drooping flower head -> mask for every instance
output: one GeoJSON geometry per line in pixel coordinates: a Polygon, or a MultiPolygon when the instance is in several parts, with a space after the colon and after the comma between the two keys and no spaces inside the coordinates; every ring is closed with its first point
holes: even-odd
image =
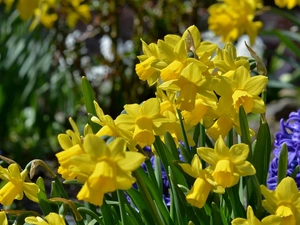
{"type": "MultiPolygon", "coordinates": [[[[271,161],[269,169],[268,187],[273,191],[277,185],[278,161],[280,153],[281,148],[284,143],[287,145],[288,151],[288,161],[287,176],[290,176],[298,165],[300,165],[300,109],[299,111],[290,113],[289,117],[285,123],[284,119],[280,119],[280,131],[276,133],[275,138],[274,146],[275,148],[273,152],[275,158],[271,161]]],[[[300,173],[298,173],[295,178],[298,188],[300,188],[300,173]]]]}

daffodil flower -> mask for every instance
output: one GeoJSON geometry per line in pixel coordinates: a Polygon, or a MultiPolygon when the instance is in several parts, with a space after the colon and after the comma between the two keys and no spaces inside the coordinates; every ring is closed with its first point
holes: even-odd
{"type": "Polygon", "coordinates": [[[238,218],[234,219],[231,223],[233,225],[281,225],[282,223],[282,218],[278,216],[272,215],[270,215],[264,218],[260,221],[256,218],[250,205],[247,208],[247,219],[242,218],[238,218]]]}
{"type": "Polygon", "coordinates": [[[17,164],[10,164],[8,168],[9,169],[4,168],[0,166],[0,179],[2,179],[5,183],[3,187],[1,188],[0,193],[0,203],[6,206],[7,206],[11,205],[14,199],[21,200],[23,199],[24,192],[26,196],[26,197],[32,201],[37,202],[38,202],[38,200],[37,195],[39,191],[39,187],[35,184],[31,182],[25,182],[28,172],[27,170],[23,170],[21,173],[17,164]]]}
{"type": "Polygon", "coordinates": [[[261,192],[265,199],[262,203],[263,206],[270,214],[280,216],[282,219],[282,224],[296,225],[300,224],[300,193],[298,189],[294,179],[290,177],[283,178],[274,191],[269,190],[263,185],[260,186],[261,192]]]}
{"type": "Polygon", "coordinates": [[[51,212],[46,216],[45,217],[46,220],[38,216],[36,217],[31,216],[24,219],[27,224],[38,225],[64,225],[66,224],[64,219],[59,215],[56,213],[51,212]]]}
{"type": "Polygon", "coordinates": [[[201,208],[203,207],[206,201],[209,194],[212,190],[215,192],[220,193],[224,193],[224,189],[215,182],[213,178],[207,171],[202,169],[202,164],[198,156],[196,155],[195,154],[192,160],[191,165],[186,163],[181,163],[179,164],[184,171],[185,172],[196,179],[190,191],[187,193],[186,198],[187,202],[196,207],[201,208]]]}
{"type": "Polygon", "coordinates": [[[282,8],[287,7],[287,9],[291,9],[295,7],[296,5],[300,5],[300,1],[298,0],[275,0],[275,3],[278,7],[282,8]]]}
{"type": "Polygon", "coordinates": [[[212,176],[217,184],[225,188],[231,187],[238,183],[240,176],[244,176],[255,175],[256,171],[252,164],[246,161],[249,151],[248,145],[242,143],[233,145],[230,149],[226,146],[222,137],[220,136],[216,142],[214,149],[205,147],[201,147],[197,148],[197,152],[200,157],[211,165],[205,169],[212,174],[212,176]]]}
{"type": "Polygon", "coordinates": [[[123,114],[119,115],[116,119],[116,123],[118,127],[129,130],[129,131],[133,132],[133,139],[142,147],[153,144],[155,139],[155,135],[162,135],[166,132],[165,126],[161,126],[166,123],[170,123],[175,122],[168,118],[161,115],[160,112],[160,101],[156,98],[150,98],[142,103],[141,105],[135,104],[128,104],[124,106],[125,111],[126,109],[127,114],[123,114]]]}
{"type": "Polygon", "coordinates": [[[70,169],[75,171],[83,177],[86,177],[86,181],[77,196],[78,200],[84,200],[96,205],[102,205],[103,201],[103,197],[105,193],[112,192],[118,189],[126,190],[130,188],[135,181],[135,177],[132,177],[131,172],[138,168],[144,161],[145,157],[138,152],[126,151],[126,146],[124,138],[118,138],[114,140],[107,145],[101,138],[93,134],[88,134],[85,138],[83,143],[85,154],[77,156],[74,156],[70,159],[73,165],[70,169]]]}

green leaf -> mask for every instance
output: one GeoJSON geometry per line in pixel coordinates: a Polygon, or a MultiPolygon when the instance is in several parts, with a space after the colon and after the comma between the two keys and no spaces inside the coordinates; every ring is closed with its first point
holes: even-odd
{"type": "Polygon", "coordinates": [[[211,204],[212,211],[211,218],[211,225],[215,225],[216,224],[220,225],[223,224],[227,224],[227,222],[223,212],[221,208],[219,210],[219,208],[213,201],[211,204]]]}
{"type": "Polygon", "coordinates": [[[256,170],[256,174],[259,184],[261,184],[266,185],[267,175],[269,166],[271,150],[272,146],[271,145],[271,137],[268,124],[263,122],[260,126],[257,136],[257,139],[256,144],[254,148],[253,160],[253,164],[256,170]]]}
{"type": "Polygon", "coordinates": [[[279,157],[278,166],[278,178],[277,183],[279,184],[283,178],[285,178],[287,173],[288,155],[288,149],[286,143],[283,143],[282,147],[281,148],[279,157]]]}
{"type": "Polygon", "coordinates": [[[91,117],[94,115],[96,115],[96,112],[95,107],[93,102],[95,101],[95,94],[91,85],[88,80],[84,77],[82,77],[82,90],[84,101],[86,106],[87,112],[89,116],[89,124],[91,127],[94,133],[98,132],[101,126],[91,121],[91,117]]]}
{"type": "Polygon", "coordinates": [[[300,169],[299,165],[297,165],[294,170],[290,176],[291,178],[295,179],[295,178],[299,171],[299,167],[300,169]]]}
{"type": "Polygon", "coordinates": [[[245,44],[248,50],[252,57],[256,60],[256,64],[257,70],[260,75],[267,75],[267,70],[263,61],[251,47],[246,44],[246,41],[245,44]]]}
{"type": "MultiPolygon", "coordinates": [[[[251,137],[250,135],[248,121],[246,113],[242,105],[241,105],[239,109],[239,116],[240,124],[241,134],[241,138],[242,142],[248,145],[250,150],[251,148],[251,137]]],[[[253,152],[249,151],[248,159],[251,163],[252,161],[252,153],[253,152]]]]}
{"type": "Polygon", "coordinates": [[[41,209],[42,210],[44,215],[48,215],[52,210],[48,200],[45,188],[44,181],[42,177],[39,177],[36,182],[36,183],[40,189],[40,192],[38,193],[39,205],[41,209]]]}
{"type": "Polygon", "coordinates": [[[291,13],[290,9],[289,11],[288,11],[280,9],[276,7],[271,7],[271,11],[289,20],[290,21],[295,25],[299,27],[300,27],[300,23],[299,18],[295,15],[297,14],[291,13]]]}
{"type": "Polygon", "coordinates": [[[141,224],[151,225],[156,224],[154,220],[153,215],[149,209],[147,199],[145,203],[145,196],[143,196],[140,192],[133,188],[130,189],[126,191],[136,206],[140,213],[141,217],[143,221],[141,224]]]}

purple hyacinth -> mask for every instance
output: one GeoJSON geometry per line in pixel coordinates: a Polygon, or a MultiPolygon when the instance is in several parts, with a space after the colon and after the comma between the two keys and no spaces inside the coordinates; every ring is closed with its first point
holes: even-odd
{"type": "MultiPolygon", "coordinates": [[[[278,161],[280,153],[280,150],[284,142],[287,146],[288,150],[288,161],[287,176],[291,175],[296,167],[296,166],[300,165],[300,109],[298,112],[294,112],[290,113],[289,117],[285,123],[283,119],[280,120],[280,130],[275,136],[275,141],[274,146],[275,148],[273,152],[275,157],[270,163],[269,172],[269,177],[267,182],[269,189],[274,190],[277,185],[278,161]]],[[[295,178],[298,187],[300,190],[300,173],[298,173],[295,178]]]]}

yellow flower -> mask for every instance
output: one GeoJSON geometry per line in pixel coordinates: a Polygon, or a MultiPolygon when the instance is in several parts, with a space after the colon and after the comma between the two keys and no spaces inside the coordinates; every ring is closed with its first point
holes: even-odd
{"type": "Polygon", "coordinates": [[[291,9],[293,8],[297,5],[300,5],[300,0],[275,0],[275,4],[279,7],[281,8],[288,7],[286,8],[291,9]]]}
{"type": "Polygon", "coordinates": [[[262,219],[262,221],[259,221],[255,216],[251,207],[252,206],[248,206],[247,209],[247,219],[239,218],[234,219],[231,223],[233,225],[280,225],[282,224],[282,220],[281,217],[273,215],[270,215],[262,219]]]}
{"type": "Polygon", "coordinates": [[[95,123],[96,123],[102,126],[102,128],[98,131],[96,135],[100,137],[101,136],[121,137],[125,139],[127,144],[127,147],[131,150],[136,151],[136,141],[133,140],[131,132],[125,129],[120,128],[117,124],[118,123],[118,119],[117,118],[115,122],[109,115],[105,115],[103,111],[96,101],[94,101],[94,104],[97,116],[94,116],[90,119],[95,123]]]}
{"type": "Polygon", "coordinates": [[[116,123],[120,128],[129,130],[129,131],[133,132],[133,139],[142,147],[153,144],[155,139],[155,135],[163,135],[166,130],[160,126],[164,125],[162,124],[173,122],[173,121],[165,117],[160,114],[160,101],[156,98],[150,98],[142,103],[141,105],[135,104],[128,104],[124,106],[125,111],[126,109],[127,114],[123,114],[119,115],[116,119],[116,123]]]}
{"type": "Polygon", "coordinates": [[[17,8],[20,14],[21,19],[26,20],[30,19],[31,16],[33,16],[34,12],[35,9],[38,8],[39,4],[39,0],[29,0],[31,1],[25,0],[19,0],[17,6],[17,8]]]}
{"type": "Polygon", "coordinates": [[[0,225],[8,225],[7,217],[6,216],[5,212],[1,211],[0,214],[0,225]]]}
{"type": "Polygon", "coordinates": [[[130,151],[126,151],[126,147],[124,139],[120,138],[115,139],[107,145],[102,139],[93,134],[88,134],[85,138],[83,143],[85,154],[78,156],[73,156],[71,160],[74,166],[72,169],[76,170],[82,176],[87,178],[86,181],[77,196],[78,199],[87,201],[95,205],[102,205],[103,201],[103,197],[105,193],[112,192],[118,189],[126,190],[130,188],[135,181],[135,177],[132,177],[131,172],[139,167],[144,162],[145,158],[142,154],[130,151]]]}
{"type": "Polygon", "coordinates": [[[152,64],[159,62],[159,52],[158,47],[156,44],[152,43],[148,46],[142,39],[142,48],[144,55],[137,56],[140,61],[141,62],[135,65],[136,72],[140,79],[144,81],[147,80],[149,86],[151,86],[156,83],[158,78],[159,78],[160,72],[157,68],[152,67],[152,64]]]}
{"type": "Polygon", "coordinates": [[[219,187],[213,178],[207,171],[202,169],[202,164],[198,156],[196,155],[195,154],[192,160],[191,165],[186,163],[181,163],[179,164],[184,171],[185,172],[196,179],[191,189],[186,196],[186,199],[188,203],[201,209],[204,205],[211,190],[212,191],[219,193],[224,193],[224,189],[220,186],[219,187]]]}
{"type": "Polygon", "coordinates": [[[0,203],[6,206],[7,206],[11,205],[14,199],[21,200],[23,199],[23,193],[25,193],[26,197],[32,201],[37,202],[38,202],[38,200],[37,195],[39,191],[39,187],[35,184],[31,182],[25,182],[28,172],[27,170],[23,170],[21,173],[17,164],[11,164],[7,169],[0,166],[0,178],[5,182],[6,182],[4,186],[1,188],[0,193],[0,203]]]}
{"type": "Polygon", "coordinates": [[[265,199],[262,203],[263,206],[270,214],[280,216],[282,219],[282,224],[295,225],[300,225],[300,194],[294,179],[289,177],[286,177],[280,182],[274,191],[269,190],[263,185],[260,186],[261,192],[265,199]]]}
{"type": "Polygon", "coordinates": [[[250,70],[250,65],[247,57],[238,57],[237,54],[235,46],[231,43],[226,43],[226,44],[223,49],[224,50],[218,49],[217,54],[213,59],[214,65],[217,70],[218,74],[220,73],[223,74],[229,71],[238,69],[238,68],[242,66],[246,68],[249,72],[250,70]]]}
{"type": "Polygon", "coordinates": [[[212,5],[208,9],[210,16],[208,20],[209,25],[209,29],[213,31],[216,35],[220,35],[224,42],[236,41],[238,37],[245,33],[249,35],[251,45],[253,45],[256,37],[259,30],[262,26],[262,22],[259,21],[253,22],[255,15],[256,8],[260,6],[260,4],[257,5],[257,1],[253,0],[225,0],[221,3],[217,3],[212,5]]]}
{"type": "MultiPolygon", "coordinates": [[[[85,179],[81,178],[75,171],[68,170],[72,165],[73,164],[69,161],[72,156],[84,154],[82,142],[82,138],[79,132],[78,128],[76,124],[72,119],[73,118],[69,118],[69,121],[73,129],[74,130],[68,130],[67,129],[66,134],[60,134],[58,135],[58,139],[59,143],[63,149],[63,151],[57,153],[56,156],[60,165],[58,169],[58,173],[62,175],[62,177],[66,180],[71,180],[76,177],[81,181],[85,179]]],[[[91,129],[87,128],[90,127],[87,125],[85,129],[85,135],[89,133],[91,133],[91,129]]]]}
{"type": "Polygon", "coordinates": [[[34,217],[32,216],[25,218],[25,222],[29,224],[36,225],[64,225],[66,224],[64,219],[59,215],[56,213],[51,212],[46,216],[45,217],[46,221],[40,217],[34,217]]]}
{"type": "Polygon", "coordinates": [[[179,93],[179,95],[175,104],[179,109],[188,111],[192,111],[195,107],[195,100],[197,93],[202,85],[204,84],[206,80],[202,77],[202,72],[206,71],[206,66],[199,61],[196,63],[191,63],[185,67],[182,71],[180,75],[177,79],[173,79],[169,81],[162,83],[159,87],[164,90],[169,90],[174,91],[179,93]]]}
{"type": "Polygon", "coordinates": [[[197,152],[200,157],[210,164],[210,165],[207,169],[212,175],[217,184],[225,188],[231,187],[238,183],[240,176],[245,176],[254,175],[256,171],[252,164],[246,161],[249,151],[248,145],[242,143],[233,145],[229,150],[222,139],[221,135],[216,142],[214,149],[210,148],[204,147],[197,148],[197,152]]]}

